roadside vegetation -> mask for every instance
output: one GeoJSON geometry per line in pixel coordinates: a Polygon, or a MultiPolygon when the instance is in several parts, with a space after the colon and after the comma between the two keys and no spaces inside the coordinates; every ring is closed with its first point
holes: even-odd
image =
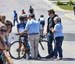
{"type": "Polygon", "coordinates": [[[59,0],[58,0],[56,4],[61,8],[67,10],[73,10],[74,5],[75,7],[75,2],[74,2],[71,0],[70,0],[67,2],[62,2],[59,0]]]}

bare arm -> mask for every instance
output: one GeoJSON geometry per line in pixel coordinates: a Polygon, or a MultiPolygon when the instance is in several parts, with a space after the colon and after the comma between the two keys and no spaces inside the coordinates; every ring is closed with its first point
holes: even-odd
{"type": "Polygon", "coordinates": [[[50,28],[50,32],[51,30],[54,34],[55,30],[52,28],[50,28]]]}

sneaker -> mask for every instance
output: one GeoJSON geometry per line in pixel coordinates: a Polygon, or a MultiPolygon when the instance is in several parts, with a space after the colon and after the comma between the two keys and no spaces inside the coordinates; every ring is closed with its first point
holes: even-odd
{"type": "Polygon", "coordinates": [[[49,59],[54,57],[50,55],[49,55],[45,57],[47,58],[45,59],[49,59]]]}
{"type": "Polygon", "coordinates": [[[24,55],[23,58],[26,59],[26,55],[24,55]]]}
{"type": "Polygon", "coordinates": [[[28,57],[28,60],[32,60],[33,58],[32,57],[28,57]]]}
{"type": "Polygon", "coordinates": [[[64,58],[61,57],[57,60],[62,60],[64,58]]]}
{"type": "Polygon", "coordinates": [[[53,56],[53,59],[57,59],[57,57],[55,56],[53,56]]]}
{"type": "Polygon", "coordinates": [[[37,58],[41,59],[41,55],[40,57],[39,53],[37,58]]]}

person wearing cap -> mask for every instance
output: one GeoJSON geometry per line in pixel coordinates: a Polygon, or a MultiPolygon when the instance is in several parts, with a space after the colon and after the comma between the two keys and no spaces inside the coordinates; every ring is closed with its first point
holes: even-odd
{"type": "Polygon", "coordinates": [[[20,33],[24,31],[27,21],[27,16],[26,15],[23,15],[19,16],[20,23],[18,24],[17,25],[17,29],[18,33],[20,33]]]}
{"type": "Polygon", "coordinates": [[[26,25],[25,30],[25,32],[26,30],[29,36],[30,46],[30,51],[31,55],[29,59],[38,59],[38,46],[40,35],[39,36],[40,30],[40,23],[35,19],[35,15],[34,14],[30,14],[29,16],[29,20],[26,25]]]}
{"type": "Polygon", "coordinates": [[[54,57],[52,58],[57,59],[57,56],[59,56],[59,60],[62,60],[63,56],[62,49],[62,45],[64,37],[63,30],[63,26],[61,22],[61,18],[59,17],[55,17],[54,20],[55,25],[54,28],[50,28],[50,29],[54,35],[54,41],[55,39],[54,48],[54,57]]]}
{"type": "MultiPolygon", "coordinates": [[[[21,39],[23,36],[25,43],[26,44],[27,44],[28,51],[29,49],[30,50],[30,46],[28,40],[28,35],[26,33],[22,34],[20,33],[24,32],[27,22],[27,15],[22,15],[20,16],[19,17],[20,22],[21,23],[17,24],[17,31],[20,35],[19,39],[21,39]]],[[[21,45],[22,47],[21,42],[19,42],[19,46],[18,50],[21,49],[21,45]]],[[[29,50],[28,55],[30,54],[30,52],[29,50]]],[[[19,54],[18,53],[18,55],[19,55],[19,54]]]]}
{"type": "Polygon", "coordinates": [[[53,20],[54,18],[55,17],[59,15],[55,14],[55,11],[53,9],[49,9],[51,10],[48,10],[48,14],[49,16],[47,22],[48,20],[47,25],[47,34],[48,44],[47,42],[48,48],[48,56],[46,56],[46,58],[50,58],[53,57],[54,52],[53,51],[53,47],[52,43],[53,45],[54,36],[50,29],[50,28],[54,28],[55,25],[53,20]]]}

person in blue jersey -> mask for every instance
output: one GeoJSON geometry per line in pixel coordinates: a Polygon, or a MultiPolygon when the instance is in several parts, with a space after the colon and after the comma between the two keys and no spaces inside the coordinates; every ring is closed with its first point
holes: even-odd
{"type": "MultiPolygon", "coordinates": [[[[27,21],[26,18],[27,20],[27,15],[21,15],[19,18],[20,22],[21,23],[17,24],[17,30],[20,35],[19,39],[21,39],[23,37],[25,41],[26,46],[30,51],[30,47],[28,43],[28,35],[26,33],[22,34],[20,33],[24,32],[27,21]]],[[[21,44],[19,41],[19,49],[20,49],[22,45],[21,44]]]]}

